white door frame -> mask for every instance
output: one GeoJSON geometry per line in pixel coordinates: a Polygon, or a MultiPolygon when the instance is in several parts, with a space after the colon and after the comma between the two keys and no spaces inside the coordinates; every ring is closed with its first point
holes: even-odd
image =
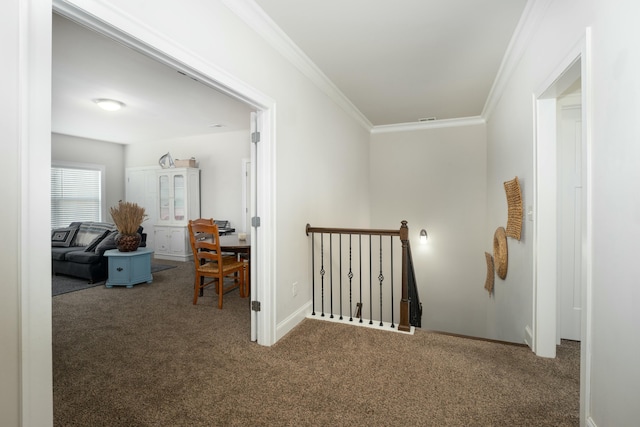
{"type": "Polygon", "coordinates": [[[534,95],[534,122],[535,126],[534,151],[534,205],[535,215],[533,247],[534,258],[533,263],[533,331],[532,350],[540,357],[556,357],[557,317],[557,254],[556,157],[557,153],[556,138],[556,99],[577,77],[581,77],[582,101],[582,146],[586,154],[585,177],[585,188],[583,206],[585,221],[583,229],[583,274],[581,336],[580,413],[582,425],[589,416],[591,358],[592,314],[592,212],[591,130],[592,105],[591,61],[591,29],[587,28],[585,36],[565,58],[534,95]]]}
{"type": "MultiPolygon", "coordinates": [[[[273,197],[275,193],[275,101],[212,63],[208,62],[175,44],[169,39],[161,37],[155,32],[105,4],[95,2],[83,4],[86,9],[68,3],[63,0],[53,0],[53,10],[70,19],[109,37],[160,62],[255,108],[261,120],[262,127],[256,167],[259,175],[256,175],[258,200],[257,210],[261,219],[261,226],[256,230],[258,245],[256,249],[257,257],[252,257],[252,264],[260,273],[260,284],[256,288],[255,298],[261,302],[261,311],[257,313],[258,326],[257,337],[258,344],[269,346],[275,343],[276,332],[275,300],[272,296],[275,288],[275,220],[275,203],[273,197]]],[[[256,281],[252,279],[252,285],[258,285],[256,281]]]]}

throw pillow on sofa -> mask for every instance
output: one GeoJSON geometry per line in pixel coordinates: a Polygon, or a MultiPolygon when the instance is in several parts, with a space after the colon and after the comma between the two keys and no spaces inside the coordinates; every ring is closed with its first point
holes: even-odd
{"type": "Polygon", "coordinates": [[[117,247],[115,242],[115,238],[118,233],[117,229],[116,231],[109,232],[106,237],[99,242],[95,248],[95,253],[102,254],[107,250],[114,249],[117,247]]]}
{"type": "Polygon", "coordinates": [[[87,252],[94,252],[96,248],[111,232],[112,231],[106,230],[101,234],[96,237],[85,248],[84,251],[87,252]]]}
{"type": "Polygon", "coordinates": [[[77,227],[66,227],[52,230],[51,241],[51,245],[57,247],[70,247],[72,242],[76,236],[78,229],[77,227]]]}
{"type": "Polygon", "coordinates": [[[115,224],[96,222],[83,222],[80,226],[75,238],[71,246],[78,246],[85,247],[89,245],[98,237],[103,235],[107,231],[111,231],[115,229],[115,224]]]}

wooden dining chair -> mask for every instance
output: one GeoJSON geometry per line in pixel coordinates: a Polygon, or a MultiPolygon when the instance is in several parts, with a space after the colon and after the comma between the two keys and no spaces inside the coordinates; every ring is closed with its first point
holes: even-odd
{"type": "Polygon", "coordinates": [[[223,308],[223,294],[233,289],[239,288],[240,296],[245,298],[245,288],[246,270],[245,263],[233,257],[223,256],[221,251],[218,228],[216,224],[210,224],[194,221],[190,221],[188,225],[190,242],[193,254],[195,271],[194,296],[193,304],[196,304],[201,290],[214,283],[218,297],[218,308],[223,308]],[[233,278],[233,284],[225,286],[224,279],[227,275],[233,278]]]}
{"type": "Polygon", "coordinates": [[[206,224],[211,225],[215,224],[215,223],[213,218],[198,218],[194,220],[190,220],[189,223],[198,224],[206,224]]]}

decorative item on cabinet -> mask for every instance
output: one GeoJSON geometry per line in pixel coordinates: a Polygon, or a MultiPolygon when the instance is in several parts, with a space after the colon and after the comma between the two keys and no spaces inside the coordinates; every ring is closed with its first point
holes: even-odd
{"type": "Polygon", "coordinates": [[[167,153],[160,157],[158,162],[159,164],[163,169],[176,167],[173,159],[169,152],[167,152],[167,153]]]}
{"type": "Polygon", "coordinates": [[[179,168],[180,167],[192,168],[196,168],[196,160],[193,156],[189,159],[176,159],[174,163],[175,163],[175,167],[179,168]]]}

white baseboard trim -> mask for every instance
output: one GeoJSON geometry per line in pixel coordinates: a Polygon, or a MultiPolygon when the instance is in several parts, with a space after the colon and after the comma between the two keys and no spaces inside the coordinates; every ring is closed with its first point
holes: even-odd
{"type": "Polygon", "coordinates": [[[392,329],[390,322],[383,322],[381,327],[379,321],[375,321],[370,325],[368,320],[364,320],[361,324],[357,318],[350,322],[348,317],[342,319],[342,320],[337,317],[332,318],[325,315],[323,318],[320,314],[312,315],[309,312],[307,318],[317,320],[327,321],[329,322],[343,324],[351,326],[356,326],[385,331],[413,335],[415,331],[415,327],[410,325],[410,331],[405,332],[398,330],[398,326],[396,323],[392,329]]]}
{"type": "Polygon", "coordinates": [[[281,322],[276,326],[276,338],[275,342],[279,341],[283,337],[294,328],[312,312],[312,303],[313,302],[309,301],[297,310],[281,322]]]}
{"type": "Polygon", "coordinates": [[[586,427],[597,427],[597,425],[594,420],[590,417],[587,417],[586,422],[586,427]]]}
{"type": "Polygon", "coordinates": [[[525,333],[524,342],[529,346],[532,351],[536,351],[534,350],[533,341],[533,333],[530,327],[531,326],[526,326],[525,329],[525,333]]]}

